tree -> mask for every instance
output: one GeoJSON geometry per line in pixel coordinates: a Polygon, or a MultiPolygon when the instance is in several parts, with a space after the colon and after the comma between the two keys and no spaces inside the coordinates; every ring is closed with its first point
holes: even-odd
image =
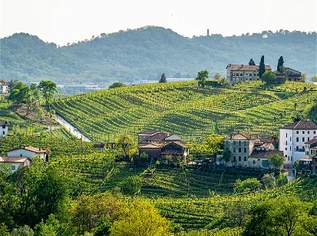
{"type": "Polygon", "coordinates": [[[272,208],[270,212],[270,214],[273,219],[273,225],[277,226],[278,229],[284,233],[282,235],[287,234],[285,235],[289,236],[293,235],[296,230],[300,225],[302,216],[305,214],[304,209],[304,203],[299,200],[298,198],[292,197],[286,196],[288,197],[282,196],[284,197],[279,197],[276,199],[272,200],[271,205],[272,203],[272,208]]]}
{"type": "Polygon", "coordinates": [[[53,99],[54,94],[57,93],[57,85],[53,82],[48,80],[44,80],[40,82],[38,86],[43,95],[47,109],[50,110],[50,105],[53,99]]]}
{"type": "Polygon", "coordinates": [[[12,103],[19,104],[25,103],[26,95],[29,89],[27,85],[22,82],[18,81],[14,81],[10,86],[11,86],[10,94],[8,98],[10,100],[14,102],[12,103]]]}
{"type": "Polygon", "coordinates": [[[30,86],[25,89],[24,96],[24,100],[27,106],[27,115],[32,109],[30,108],[33,108],[38,107],[40,100],[40,96],[39,91],[36,85],[35,84],[31,84],[30,86]]]}
{"type": "Polygon", "coordinates": [[[148,201],[139,199],[135,199],[128,208],[129,209],[126,215],[122,218],[114,222],[111,228],[111,236],[127,236],[125,235],[134,236],[155,236],[168,235],[169,231],[169,222],[158,213],[157,211],[148,201]]]}
{"type": "Polygon", "coordinates": [[[314,75],[312,78],[313,83],[314,82],[317,82],[317,75],[314,75]]]}
{"type": "Polygon", "coordinates": [[[90,196],[82,195],[76,200],[74,208],[72,212],[72,224],[76,227],[78,231],[78,235],[83,235],[84,232],[89,232],[95,229],[100,231],[101,228],[105,229],[105,227],[100,226],[108,221],[111,225],[115,221],[120,219],[124,217],[128,211],[126,203],[123,199],[117,196],[113,195],[109,193],[101,193],[90,196]]]}
{"type": "Polygon", "coordinates": [[[249,178],[242,181],[239,179],[235,182],[234,187],[235,192],[237,193],[250,192],[254,192],[260,189],[261,185],[261,183],[255,178],[249,178]]]}
{"type": "Polygon", "coordinates": [[[265,174],[261,179],[262,182],[265,188],[267,189],[275,187],[275,179],[273,175],[271,174],[265,174]]]}
{"type": "Polygon", "coordinates": [[[15,197],[19,199],[19,204],[17,207],[18,214],[15,215],[15,222],[20,225],[26,224],[32,226],[33,226],[40,222],[43,218],[44,221],[50,214],[59,212],[60,208],[66,199],[67,193],[66,185],[63,179],[54,168],[47,165],[43,160],[36,158],[32,160],[32,166],[28,168],[22,169],[17,174],[15,182],[15,186],[17,195],[15,197]]]}
{"type": "Polygon", "coordinates": [[[274,168],[280,171],[282,166],[283,166],[284,161],[284,157],[278,154],[274,154],[276,155],[271,156],[269,159],[270,162],[273,167],[274,168]]]}
{"type": "Polygon", "coordinates": [[[160,81],[159,79],[159,83],[166,83],[167,81],[165,74],[164,72],[161,76],[160,81]]]}
{"type": "Polygon", "coordinates": [[[277,67],[277,71],[281,73],[284,71],[284,61],[283,56],[280,56],[280,57],[278,61],[277,67]]]}
{"type": "Polygon", "coordinates": [[[275,83],[276,79],[276,74],[274,72],[270,71],[266,71],[266,73],[265,71],[261,78],[263,82],[267,83],[265,84],[270,84],[275,83]]]}
{"type": "Polygon", "coordinates": [[[223,156],[222,155],[222,160],[226,162],[225,163],[229,162],[231,159],[231,151],[228,149],[224,149],[223,156]]]}
{"type": "Polygon", "coordinates": [[[266,202],[259,205],[254,206],[250,211],[251,217],[250,221],[247,223],[244,232],[241,234],[244,236],[264,236],[275,235],[274,233],[273,224],[273,220],[269,213],[270,209],[271,211],[271,205],[266,202]]]}
{"type": "Polygon", "coordinates": [[[282,196],[272,199],[258,205],[251,210],[251,218],[244,231],[242,235],[249,236],[255,236],[284,235],[290,236],[295,235],[311,235],[306,233],[310,231],[306,230],[305,233],[305,223],[310,220],[308,214],[306,204],[295,197],[289,196],[282,196]]]}
{"type": "Polygon", "coordinates": [[[249,62],[249,65],[255,65],[255,63],[252,57],[249,62]]]}
{"type": "Polygon", "coordinates": [[[208,79],[209,75],[207,70],[202,71],[198,72],[196,79],[198,82],[198,86],[202,87],[204,88],[206,84],[206,80],[208,79]]]}
{"type": "Polygon", "coordinates": [[[142,185],[142,181],[141,177],[137,176],[130,176],[125,180],[124,180],[121,186],[121,188],[122,192],[126,194],[135,195],[139,193],[140,193],[142,185]]]}
{"type": "Polygon", "coordinates": [[[135,150],[135,144],[132,138],[128,135],[122,135],[117,142],[119,148],[120,148],[123,153],[124,157],[128,157],[130,158],[135,150]]]}
{"type": "Polygon", "coordinates": [[[262,76],[265,72],[265,68],[264,55],[262,55],[259,66],[259,76],[262,80],[262,76]]]}
{"type": "Polygon", "coordinates": [[[121,87],[125,87],[126,85],[120,82],[115,82],[109,86],[109,90],[110,89],[121,87]]]}

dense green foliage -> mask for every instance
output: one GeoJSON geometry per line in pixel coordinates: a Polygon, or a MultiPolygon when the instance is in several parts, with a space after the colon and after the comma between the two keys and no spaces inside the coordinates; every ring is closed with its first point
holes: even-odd
{"type": "Polygon", "coordinates": [[[206,88],[199,88],[192,82],[180,82],[178,83],[164,83],[148,84],[101,91],[62,99],[53,104],[53,108],[62,116],[73,124],[87,136],[96,141],[114,141],[122,134],[129,134],[136,138],[136,133],[145,130],[158,130],[171,132],[181,136],[191,143],[202,143],[209,134],[227,134],[234,131],[247,131],[255,133],[277,134],[279,127],[292,121],[293,118],[299,114],[307,116],[311,108],[317,102],[317,87],[306,83],[294,83],[288,82],[279,86],[267,87],[260,82],[256,82],[240,84],[228,88],[207,86],[206,88]],[[297,109],[293,109],[296,103],[297,109]]]}
{"type": "Polygon", "coordinates": [[[122,31],[117,33],[105,34],[75,44],[62,47],[58,47],[54,44],[44,42],[37,37],[22,33],[1,39],[0,79],[20,79],[26,81],[39,81],[46,78],[62,84],[69,83],[77,84],[81,83],[102,82],[108,85],[116,81],[136,83],[134,82],[150,79],[157,82],[164,71],[167,77],[182,76],[189,76],[193,78],[198,71],[207,69],[212,73],[219,72],[224,74],[225,66],[230,63],[248,63],[250,56],[258,63],[261,54],[266,53],[266,63],[276,66],[276,58],[282,55],[289,66],[304,72],[310,76],[316,73],[316,64],[314,60],[316,50],[316,33],[293,32],[283,31],[274,33],[268,32],[227,37],[216,35],[188,38],[182,36],[168,29],[157,27],[146,27],[134,30],[122,31]],[[290,47],[297,50],[289,50],[290,47]]]}

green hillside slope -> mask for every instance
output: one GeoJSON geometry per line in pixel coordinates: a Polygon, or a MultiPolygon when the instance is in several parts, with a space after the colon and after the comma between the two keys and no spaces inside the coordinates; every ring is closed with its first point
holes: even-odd
{"type": "Polygon", "coordinates": [[[25,81],[38,81],[44,78],[63,84],[94,83],[107,85],[117,80],[134,83],[144,80],[157,80],[163,72],[170,78],[176,75],[187,76],[194,76],[198,70],[207,69],[212,73],[224,73],[227,63],[247,63],[251,57],[258,63],[261,55],[265,55],[266,63],[275,68],[278,58],[283,54],[286,65],[304,72],[310,77],[316,73],[316,32],[309,33],[294,31],[265,32],[236,36],[224,37],[220,35],[203,36],[190,38],[182,36],[171,30],[160,27],[144,27],[139,29],[116,32],[118,33],[105,34],[66,46],[60,47],[52,43],[46,43],[36,36],[20,33],[0,39],[0,72],[0,79],[17,79],[25,81]]]}
{"type": "Polygon", "coordinates": [[[178,83],[156,84],[148,84],[101,91],[70,97],[57,101],[54,105],[55,111],[73,124],[86,135],[94,140],[114,140],[118,135],[126,133],[133,135],[142,130],[154,130],[169,131],[181,135],[188,141],[193,141],[214,133],[225,134],[235,131],[246,131],[254,133],[276,133],[279,126],[291,121],[296,114],[308,115],[313,104],[317,103],[317,86],[301,83],[289,83],[268,89],[263,87],[261,82],[246,83],[229,88],[208,88],[202,89],[197,87],[195,82],[180,82],[178,83]]]}

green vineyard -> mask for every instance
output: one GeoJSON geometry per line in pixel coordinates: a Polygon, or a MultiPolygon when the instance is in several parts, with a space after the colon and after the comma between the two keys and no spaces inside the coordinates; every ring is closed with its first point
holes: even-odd
{"type": "Polygon", "coordinates": [[[270,88],[265,87],[261,82],[246,83],[227,88],[198,88],[195,82],[179,82],[177,83],[155,84],[147,84],[107,90],[66,98],[57,101],[53,106],[56,112],[78,128],[83,133],[94,141],[107,140],[113,141],[118,135],[126,133],[135,135],[138,131],[147,130],[158,130],[172,132],[183,136],[185,140],[191,141],[203,138],[210,134],[227,134],[234,131],[246,131],[254,133],[268,133],[273,134],[277,132],[277,128],[291,121],[294,116],[299,113],[309,113],[309,109],[317,102],[317,87],[306,83],[288,83],[270,88]]]}

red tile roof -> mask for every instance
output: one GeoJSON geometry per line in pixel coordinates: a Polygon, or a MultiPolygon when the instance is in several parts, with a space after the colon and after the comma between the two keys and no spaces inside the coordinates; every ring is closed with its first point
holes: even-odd
{"type": "Polygon", "coordinates": [[[34,147],[30,146],[23,146],[20,148],[16,148],[9,151],[11,151],[23,149],[31,152],[38,153],[36,154],[48,153],[48,150],[34,147]]]}
{"type": "MultiPolygon", "coordinates": [[[[236,64],[228,64],[226,68],[227,69],[229,69],[235,71],[250,71],[257,72],[259,70],[259,66],[257,65],[252,65],[236,64]]],[[[268,70],[271,70],[271,67],[268,65],[264,66],[267,67],[264,69],[268,70]]]]}
{"type": "Polygon", "coordinates": [[[317,125],[312,121],[308,119],[307,120],[303,120],[297,121],[291,124],[285,125],[285,126],[281,128],[283,129],[287,129],[298,130],[317,130],[317,125]]]}
{"type": "Polygon", "coordinates": [[[24,163],[29,160],[28,158],[24,157],[0,157],[0,163],[24,163]]]}

